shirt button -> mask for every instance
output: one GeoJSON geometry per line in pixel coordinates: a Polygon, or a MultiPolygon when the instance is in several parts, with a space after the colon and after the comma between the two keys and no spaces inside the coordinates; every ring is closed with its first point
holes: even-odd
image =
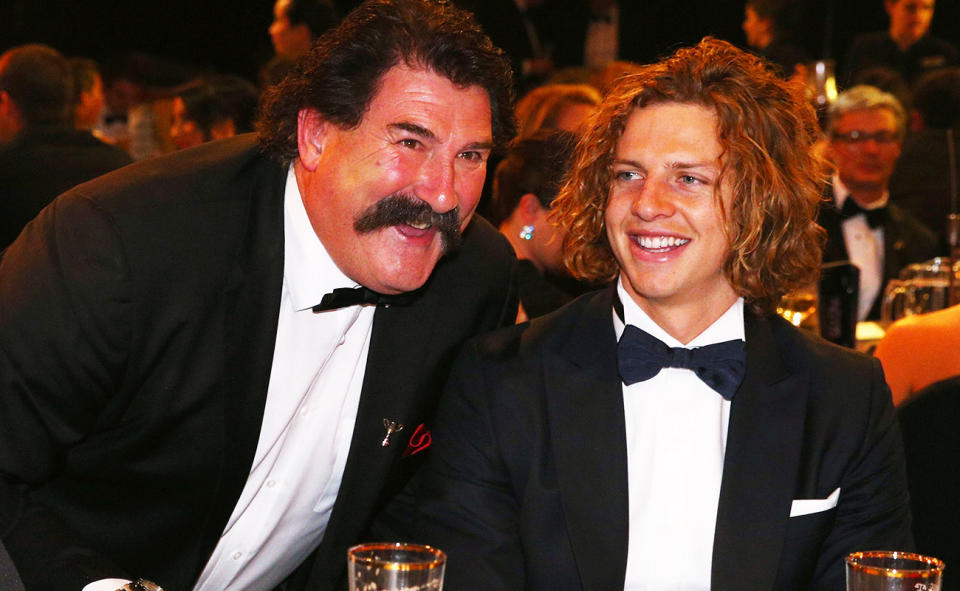
{"type": "Polygon", "coordinates": [[[232,555],[232,557],[234,560],[238,560],[243,557],[241,556],[243,555],[242,552],[238,551],[232,555]]]}
{"type": "Polygon", "coordinates": [[[301,409],[299,413],[301,417],[306,417],[310,412],[309,408],[308,408],[305,407],[301,409]]]}
{"type": "Polygon", "coordinates": [[[276,483],[275,480],[271,480],[273,479],[269,480],[268,480],[266,484],[268,488],[272,488],[274,487],[276,483]]]}

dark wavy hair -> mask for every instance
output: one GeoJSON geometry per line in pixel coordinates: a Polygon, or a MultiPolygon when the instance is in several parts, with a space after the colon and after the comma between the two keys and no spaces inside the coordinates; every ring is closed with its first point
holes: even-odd
{"type": "Polygon", "coordinates": [[[402,62],[411,67],[427,69],[445,77],[459,87],[479,86],[487,91],[490,101],[494,144],[503,145],[514,135],[512,76],[509,63],[502,51],[494,46],[470,14],[443,0],[368,0],[350,13],[338,26],[321,36],[313,50],[301,59],[291,74],[265,92],[261,101],[256,125],[262,150],[286,164],[297,157],[297,115],[302,108],[315,109],[327,120],[344,129],[354,128],[359,125],[386,72],[402,62]]]}
{"type": "Polygon", "coordinates": [[[255,86],[245,79],[234,75],[213,75],[192,81],[178,90],[177,94],[184,104],[186,119],[194,122],[204,136],[205,141],[210,141],[212,128],[225,121],[233,121],[236,134],[252,131],[253,121],[259,94],[255,86]]]}
{"type": "Polygon", "coordinates": [[[725,221],[730,251],[722,269],[735,290],[758,312],[771,312],[784,293],[814,281],[820,268],[824,231],[814,222],[824,180],[821,166],[811,148],[820,135],[814,109],[806,99],[802,84],[779,79],[758,57],[736,48],[729,43],[708,37],[695,46],[678,50],[673,56],[620,79],[605,98],[586,135],[580,140],[572,172],[554,203],[554,220],[569,230],[564,243],[565,263],[576,276],[593,281],[611,281],[620,271],[607,238],[604,214],[611,187],[616,147],[632,111],[652,104],[685,103],[704,106],[717,114],[718,137],[722,150],[721,178],[716,187],[728,184],[733,195],[733,209],[725,221]]]}

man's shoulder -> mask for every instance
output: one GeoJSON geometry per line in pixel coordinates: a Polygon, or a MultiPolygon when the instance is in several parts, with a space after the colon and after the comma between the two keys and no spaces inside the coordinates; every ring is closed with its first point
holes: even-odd
{"type": "Polygon", "coordinates": [[[829,342],[811,331],[798,328],[776,315],[765,316],[763,321],[767,322],[771,330],[782,360],[793,372],[800,372],[815,379],[828,381],[833,378],[849,377],[859,382],[868,378],[878,364],[874,358],[861,352],[829,342]]]}
{"type": "Polygon", "coordinates": [[[889,217],[889,223],[893,225],[902,239],[909,239],[913,242],[915,246],[936,250],[939,246],[939,239],[936,232],[923,223],[907,210],[896,203],[891,203],[888,205],[889,217]]]}
{"type": "Polygon", "coordinates": [[[917,41],[911,49],[915,49],[916,52],[924,55],[933,54],[942,54],[950,58],[956,58],[957,54],[957,49],[954,44],[944,39],[928,34],[917,41]]]}
{"type": "Polygon", "coordinates": [[[514,274],[517,262],[513,249],[502,235],[487,220],[476,214],[469,223],[463,234],[463,243],[455,253],[445,257],[438,263],[431,280],[434,283],[440,281],[449,276],[455,276],[458,282],[464,281],[464,275],[468,275],[470,281],[483,282],[486,278],[484,274],[505,271],[514,274]]]}
{"type": "Polygon", "coordinates": [[[861,52],[865,51],[888,50],[892,48],[896,48],[896,44],[887,31],[877,31],[873,32],[861,33],[854,38],[851,44],[851,51],[861,52]]]}
{"type": "Polygon", "coordinates": [[[283,168],[259,152],[253,133],[212,142],[189,149],[135,163],[78,186],[71,193],[78,193],[103,205],[127,202],[131,200],[159,199],[171,201],[186,200],[190,201],[223,194],[235,189],[233,184],[239,182],[252,183],[257,177],[282,176],[283,168]]]}
{"type": "Polygon", "coordinates": [[[521,358],[538,357],[547,352],[560,353],[567,345],[579,343],[583,338],[590,338],[608,331],[611,339],[615,340],[612,316],[612,290],[605,289],[583,295],[555,311],[522,324],[501,329],[480,337],[476,342],[480,357],[492,360],[502,360],[512,357],[521,358]]]}

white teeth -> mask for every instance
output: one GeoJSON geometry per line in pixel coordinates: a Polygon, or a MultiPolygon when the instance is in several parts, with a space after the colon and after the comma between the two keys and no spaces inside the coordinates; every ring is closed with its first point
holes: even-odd
{"type": "Polygon", "coordinates": [[[689,239],[683,239],[670,236],[659,236],[653,237],[643,236],[638,238],[638,242],[641,247],[647,249],[655,250],[674,247],[681,246],[689,242],[689,239]]]}
{"type": "Polygon", "coordinates": [[[430,227],[432,225],[429,223],[419,223],[411,222],[407,224],[412,227],[420,230],[424,230],[430,227]]]}

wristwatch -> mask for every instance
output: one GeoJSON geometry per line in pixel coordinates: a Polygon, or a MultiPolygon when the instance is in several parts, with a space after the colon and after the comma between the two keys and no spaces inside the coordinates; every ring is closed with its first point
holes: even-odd
{"type": "Polygon", "coordinates": [[[151,581],[141,578],[139,578],[133,582],[126,585],[121,589],[128,591],[164,591],[161,586],[151,581]]]}

